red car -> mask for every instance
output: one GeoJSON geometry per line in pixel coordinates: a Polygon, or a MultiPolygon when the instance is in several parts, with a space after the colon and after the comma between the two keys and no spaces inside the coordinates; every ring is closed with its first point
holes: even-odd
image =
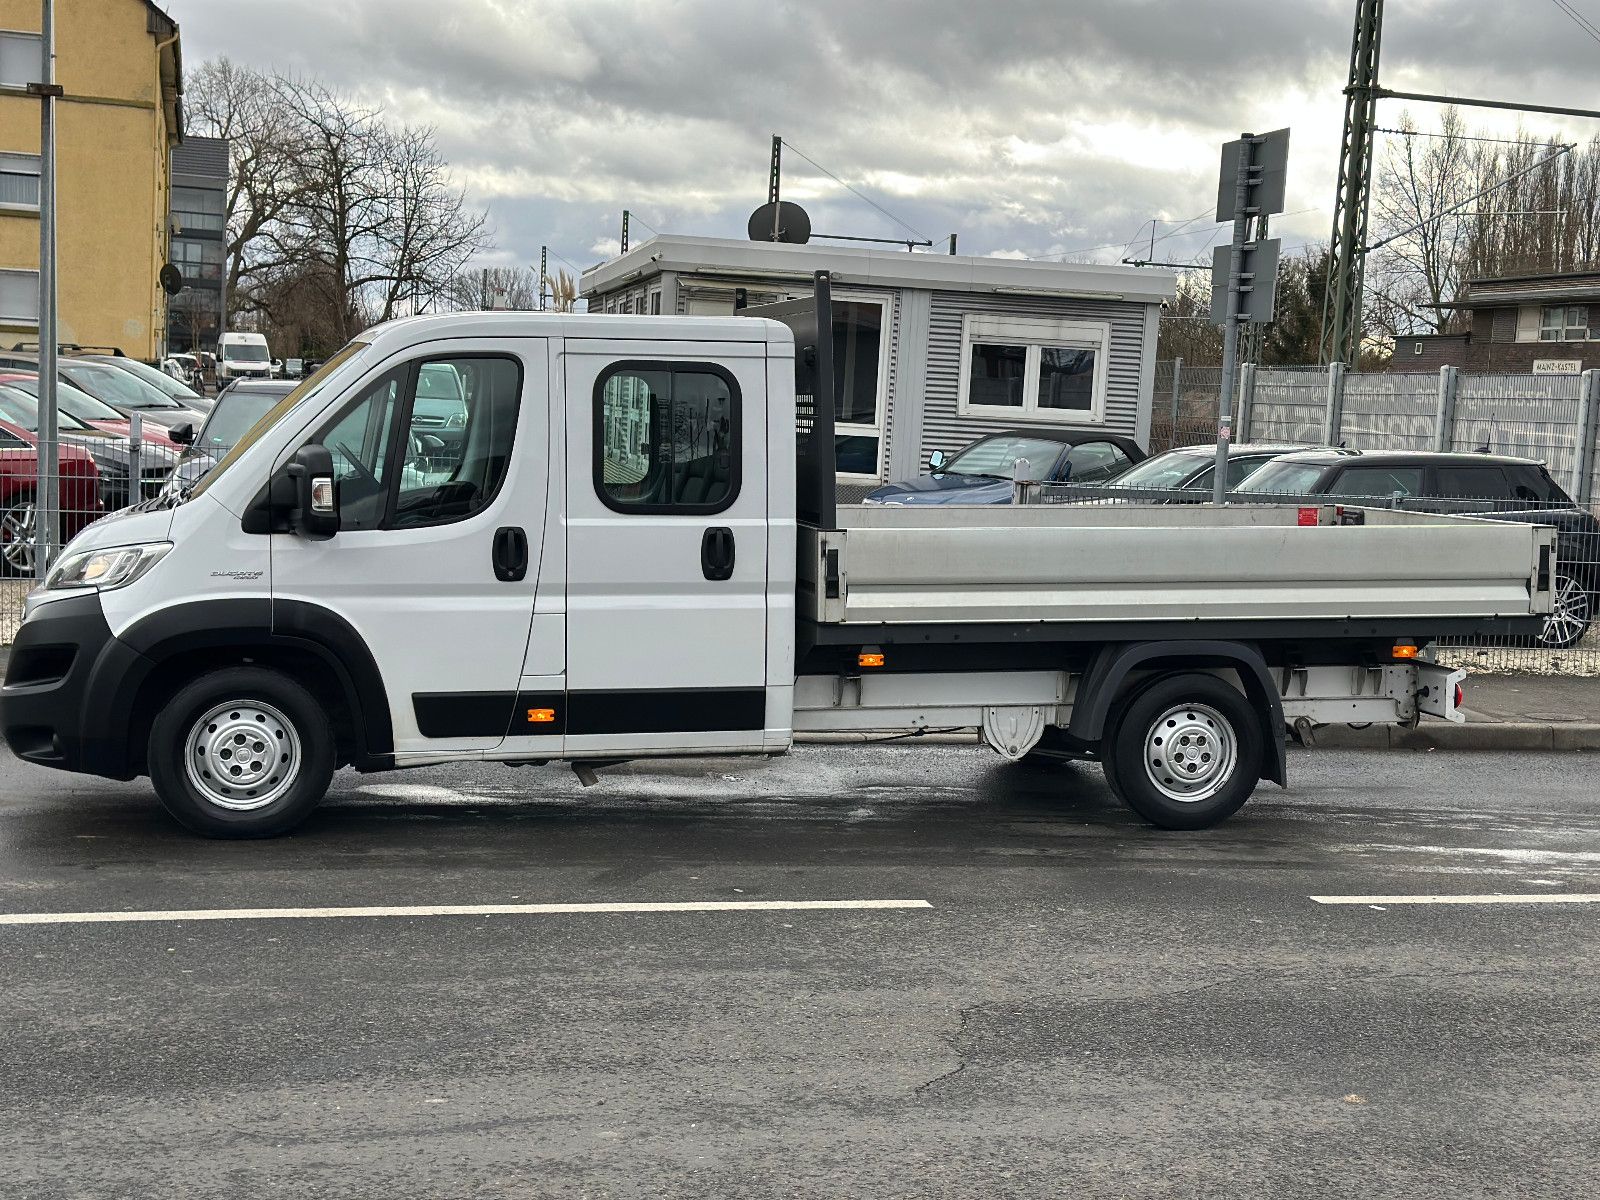
{"type": "MultiPolygon", "coordinates": [[[[15,425],[0,420],[0,576],[32,576],[35,570],[36,498],[39,479],[36,436],[15,425]]],[[[61,535],[64,543],[101,515],[98,472],[94,459],[82,449],[62,444],[59,448],[61,535]]]]}
{"type": "MultiPolygon", "coordinates": [[[[95,428],[108,432],[130,435],[131,423],[127,416],[61,378],[57,385],[57,405],[60,410],[95,428]]],[[[167,428],[153,421],[142,421],[141,439],[145,444],[178,454],[182,448],[170,440],[167,428]]],[[[0,383],[17,387],[36,399],[38,395],[38,376],[31,373],[0,370],[0,383]]]]}

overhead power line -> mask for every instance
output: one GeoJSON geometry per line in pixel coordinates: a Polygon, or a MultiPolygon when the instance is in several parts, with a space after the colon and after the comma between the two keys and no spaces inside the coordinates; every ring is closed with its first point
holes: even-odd
{"type": "Polygon", "coordinates": [[[785,137],[782,145],[794,153],[899,226],[926,242],[933,242],[928,236],[896,215],[864,193],[832,172],[795,146],[785,137]]]}
{"type": "Polygon", "coordinates": [[[1583,15],[1567,0],[1552,0],[1552,2],[1588,35],[1592,39],[1600,44],[1600,27],[1583,15]]]}

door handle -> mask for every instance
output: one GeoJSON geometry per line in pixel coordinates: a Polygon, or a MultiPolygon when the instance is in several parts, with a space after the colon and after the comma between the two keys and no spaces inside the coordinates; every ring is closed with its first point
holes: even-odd
{"type": "Polygon", "coordinates": [[[502,527],[494,534],[492,557],[496,578],[503,582],[515,582],[523,580],[526,576],[529,558],[529,547],[525,531],[518,527],[502,527]]]}
{"type": "Polygon", "coordinates": [[[724,581],[731,578],[735,563],[735,544],[733,531],[726,527],[712,527],[705,530],[702,540],[702,568],[704,577],[711,581],[724,581]]]}

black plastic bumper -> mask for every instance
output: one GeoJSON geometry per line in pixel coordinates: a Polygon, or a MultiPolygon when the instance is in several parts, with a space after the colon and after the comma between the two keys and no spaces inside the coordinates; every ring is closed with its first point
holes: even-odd
{"type": "Polygon", "coordinates": [[[19,630],[0,692],[0,733],[17,757],[41,765],[124,780],[135,776],[126,730],[112,715],[124,707],[116,702],[151,666],[141,655],[113,637],[104,616],[98,593],[89,592],[44,604],[19,630]]]}

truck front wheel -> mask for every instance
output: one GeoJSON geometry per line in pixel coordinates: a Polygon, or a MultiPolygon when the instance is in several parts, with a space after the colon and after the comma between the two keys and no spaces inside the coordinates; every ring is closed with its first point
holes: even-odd
{"type": "Polygon", "coordinates": [[[334,769],[335,747],[328,715],[304,687],[277,671],[243,666],[206,675],[183,688],[154,718],[148,748],[148,769],[157,794],[168,813],[192,831],[209,837],[254,838],[280,835],[297,825],[324,797],[334,769]]]}
{"type": "Polygon", "coordinates": [[[1244,695],[1221,679],[1205,674],[1180,674],[1156,681],[1138,694],[1106,731],[1104,750],[1108,781],[1121,799],[1149,822],[1163,829],[1194,830],[1212,826],[1238,810],[1253,793],[1260,775],[1264,743],[1258,719],[1244,695]]]}

